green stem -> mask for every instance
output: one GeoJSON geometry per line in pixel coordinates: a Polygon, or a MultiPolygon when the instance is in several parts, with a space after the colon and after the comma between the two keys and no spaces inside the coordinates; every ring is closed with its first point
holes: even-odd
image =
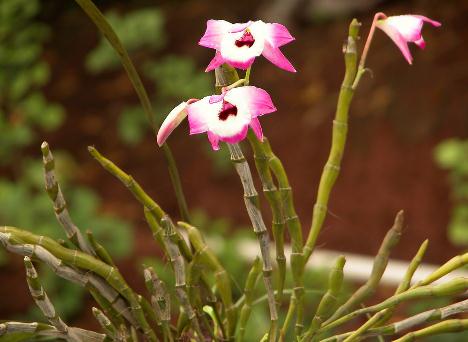
{"type": "Polygon", "coordinates": [[[393,342],[408,342],[423,338],[424,337],[430,336],[447,333],[458,332],[468,330],[468,319],[454,319],[440,322],[430,326],[407,334],[393,342]]]}
{"type": "Polygon", "coordinates": [[[0,228],[0,232],[12,239],[43,247],[56,257],[66,263],[76,267],[94,272],[100,276],[125,298],[128,300],[133,314],[135,318],[140,325],[143,332],[150,341],[156,341],[157,339],[153,331],[146,320],[136,295],[127,284],[117,269],[90,255],[77,250],[72,250],[62,246],[52,239],[44,236],[39,236],[29,232],[12,227],[4,226],[0,228]]]}
{"type": "Polygon", "coordinates": [[[402,210],[396,216],[395,221],[391,229],[387,233],[374,260],[372,271],[367,282],[361,287],[342,305],[338,308],[328,320],[324,322],[324,325],[328,324],[336,320],[354,308],[368,298],[374,293],[387,266],[391,251],[399,241],[401,236],[404,222],[404,215],[402,210]]]}
{"type": "Polygon", "coordinates": [[[403,302],[411,300],[445,296],[454,296],[465,292],[468,288],[468,278],[460,277],[439,285],[428,285],[409,290],[397,295],[391,297],[378,304],[357,310],[333,321],[327,322],[318,330],[318,333],[323,333],[343,324],[361,315],[369,313],[374,313],[385,309],[394,307],[403,302]]]}
{"type": "Polygon", "coordinates": [[[254,261],[254,262],[250,271],[247,277],[244,289],[244,302],[240,311],[240,314],[238,328],[236,335],[236,342],[243,342],[244,338],[246,326],[250,316],[254,298],[254,290],[259,278],[262,267],[261,260],[258,256],[254,261]]]}
{"type": "Polygon", "coordinates": [[[314,334],[325,320],[331,315],[335,307],[339,294],[340,294],[343,281],[343,270],[346,260],[344,256],[340,256],[336,261],[334,267],[330,270],[328,289],[322,298],[319,304],[316,312],[314,316],[307,332],[303,337],[302,341],[307,341],[311,340],[314,334]]]}
{"type": "MultiPolygon", "coordinates": [[[[117,35],[102,13],[91,0],[75,0],[78,4],[93,22],[108,41],[117,54],[137,94],[153,131],[157,133],[157,127],[155,121],[155,117],[152,106],[145,88],[136,69],[129,56],[125,48],[117,35]]],[[[170,176],[178,204],[181,216],[184,220],[189,222],[189,214],[178,170],[169,145],[166,143],[162,146],[164,154],[169,170],[170,176]]]]}
{"type": "Polygon", "coordinates": [[[286,274],[286,259],[284,251],[284,237],[285,221],[282,208],[281,194],[274,183],[271,171],[269,165],[269,158],[264,149],[261,142],[253,135],[252,131],[248,131],[248,135],[249,141],[254,152],[254,158],[256,167],[262,183],[263,193],[269,204],[272,214],[272,231],[275,242],[276,258],[278,270],[277,285],[277,291],[276,300],[279,306],[281,305],[286,274]]]}
{"type": "Polygon", "coordinates": [[[272,286],[271,275],[273,270],[270,259],[270,242],[268,232],[265,226],[261,212],[258,194],[255,188],[249,166],[238,144],[227,144],[231,157],[233,163],[241,181],[244,192],[244,200],[246,209],[252,224],[253,229],[257,237],[259,243],[263,264],[263,277],[266,291],[268,295],[268,301],[270,313],[270,321],[271,323],[269,335],[269,340],[272,342],[276,341],[276,336],[278,315],[272,286]]]}
{"type": "Polygon", "coordinates": [[[227,319],[226,320],[226,327],[225,331],[229,334],[226,336],[228,340],[233,340],[236,321],[236,310],[233,303],[232,295],[231,282],[228,274],[216,256],[203,239],[203,236],[197,228],[184,222],[178,222],[178,225],[187,232],[190,242],[196,251],[195,256],[197,259],[197,267],[207,267],[214,274],[217,290],[223,303],[227,319]]]}
{"type": "Polygon", "coordinates": [[[96,254],[92,247],[84,238],[78,227],[74,224],[68,211],[68,207],[55,174],[55,160],[47,142],[44,141],[41,145],[41,149],[43,157],[44,180],[46,192],[53,203],[55,213],[57,220],[64,230],[68,238],[72,243],[74,245],[83,251],[94,256],[96,254]]]}
{"type": "Polygon", "coordinates": [[[349,27],[349,31],[347,43],[344,49],[345,67],[346,67],[344,79],[342,83],[338,99],[338,103],[335,116],[333,123],[332,142],[329,156],[324,168],[320,181],[317,195],[317,199],[313,209],[312,222],[308,237],[304,249],[305,264],[309,260],[324,222],[326,216],[329,198],[331,192],[339,173],[343,154],[345,149],[348,126],[348,115],[351,102],[354,92],[352,85],[356,77],[357,57],[356,42],[358,38],[360,23],[354,18],[349,27]]]}

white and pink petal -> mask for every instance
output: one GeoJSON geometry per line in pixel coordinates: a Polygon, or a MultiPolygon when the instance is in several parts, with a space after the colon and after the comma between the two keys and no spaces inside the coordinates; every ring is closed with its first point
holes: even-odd
{"type": "Polygon", "coordinates": [[[199,42],[199,45],[206,47],[215,49],[219,50],[221,42],[225,34],[229,32],[233,25],[225,20],[213,20],[211,19],[207,21],[207,27],[205,33],[199,42]]]}
{"type": "Polygon", "coordinates": [[[162,124],[157,134],[157,143],[160,147],[164,144],[168,137],[172,132],[185,118],[188,114],[187,109],[187,102],[182,102],[171,111],[165,119],[162,124]]]}
{"type": "Polygon", "coordinates": [[[210,95],[200,100],[191,104],[187,107],[188,117],[190,130],[190,134],[196,134],[203,133],[209,130],[209,124],[215,117],[216,119],[223,103],[216,103],[210,104],[210,95]]]}
{"type": "Polygon", "coordinates": [[[262,55],[272,63],[280,68],[290,72],[296,72],[296,70],[286,57],[283,54],[279,49],[274,47],[267,42],[266,42],[263,50],[262,55]]]}
{"type": "Polygon", "coordinates": [[[269,94],[263,89],[253,86],[245,86],[232,89],[225,94],[225,99],[239,107],[244,108],[244,110],[249,112],[252,119],[258,116],[274,112],[276,108],[273,103],[269,94]]]}
{"type": "Polygon", "coordinates": [[[284,25],[276,23],[266,23],[266,39],[270,44],[272,46],[278,48],[295,40],[295,39],[284,25]]]}

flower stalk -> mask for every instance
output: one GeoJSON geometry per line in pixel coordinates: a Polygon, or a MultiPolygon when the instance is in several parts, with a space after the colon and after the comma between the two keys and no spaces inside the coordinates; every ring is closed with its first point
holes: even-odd
{"type": "Polygon", "coordinates": [[[333,120],[332,142],[329,156],[324,168],[320,179],[316,202],[313,208],[312,221],[308,237],[304,249],[304,258],[305,264],[309,260],[324,222],[327,213],[328,203],[330,195],[340,171],[341,163],[346,143],[348,124],[348,117],[350,105],[354,94],[354,90],[352,86],[356,76],[357,66],[357,49],[356,44],[361,24],[354,18],[349,27],[349,32],[347,42],[344,48],[345,70],[345,75],[341,86],[334,122],[333,120]]]}
{"type": "MultiPolygon", "coordinates": [[[[93,22],[110,44],[117,54],[136,92],[152,129],[155,134],[157,133],[157,126],[155,122],[155,117],[152,106],[145,88],[137,71],[126,50],[121,41],[105,17],[102,13],[91,0],[75,0],[78,4],[93,22]]],[[[183,220],[190,222],[189,212],[182,186],[178,169],[176,163],[169,145],[166,142],[162,147],[168,168],[175,195],[178,203],[180,214],[183,220]]]]}

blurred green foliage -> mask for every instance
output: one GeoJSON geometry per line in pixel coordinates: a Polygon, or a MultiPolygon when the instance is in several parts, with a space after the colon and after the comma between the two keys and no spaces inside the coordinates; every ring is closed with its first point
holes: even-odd
{"type": "Polygon", "coordinates": [[[0,80],[0,134],[1,138],[0,151],[0,165],[8,163],[16,148],[23,147],[35,141],[35,128],[46,130],[53,130],[60,126],[64,119],[64,111],[60,105],[49,103],[40,91],[40,87],[47,83],[50,76],[50,72],[48,64],[42,60],[43,45],[49,34],[49,28],[44,24],[34,20],[40,9],[40,2],[36,0],[9,0],[2,1],[0,27],[0,80]]]}
{"type": "Polygon", "coordinates": [[[451,187],[451,195],[453,202],[453,208],[448,229],[449,238],[455,245],[464,246],[468,246],[468,140],[454,139],[448,139],[439,144],[435,150],[435,158],[438,165],[449,172],[449,179],[451,187]]]}
{"type": "MultiPolygon", "coordinates": [[[[214,80],[207,74],[201,71],[191,58],[174,55],[164,55],[156,57],[167,45],[165,26],[164,13],[156,7],[148,7],[121,14],[112,10],[105,13],[106,17],[116,32],[130,55],[138,63],[146,81],[150,82],[151,88],[155,90],[151,98],[156,114],[155,121],[160,124],[175,105],[191,98],[201,98],[212,93],[214,80]]],[[[141,105],[127,107],[123,109],[118,120],[118,132],[121,139],[127,144],[134,145],[140,142],[150,130],[141,105]]],[[[101,38],[99,44],[88,54],[85,64],[89,71],[96,74],[102,72],[116,70],[122,67],[115,52],[105,38],[101,38]]],[[[209,147],[206,143],[206,154],[213,162],[212,164],[215,172],[222,173],[232,170],[226,151],[213,154],[209,147]]]]}
{"type": "MultiPolygon", "coordinates": [[[[42,88],[49,81],[50,73],[49,65],[42,59],[43,46],[49,35],[48,25],[35,20],[41,9],[39,0],[10,0],[1,2],[0,37],[0,165],[12,164],[13,168],[6,170],[0,176],[0,198],[4,199],[0,208],[0,223],[26,228],[35,233],[52,237],[66,239],[65,235],[55,218],[53,205],[44,188],[41,156],[37,137],[40,130],[51,131],[58,129],[65,119],[65,112],[60,105],[48,102],[42,92],[42,88]],[[23,157],[24,148],[37,145],[37,158],[31,159],[23,157]]],[[[100,214],[101,201],[92,188],[76,185],[77,166],[69,155],[55,151],[57,172],[73,219],[80,228],[92,230],[98,241],[109,249],[110,253],[117,258],[123,257],[131,253],[133,237],[129,224],[113,216],[100,214]]],[[[81,306],[84,293],[83,289],[57,278],[54,273],[44,267],[41,271],[41,277],[44,281],[49,293],[55,298],[56,307],[64,317],[71,317],[81,306]]],[[[0,264],[7,262],[3,248],[0,252],[0,264]]],[[[33,317],[37,309],[35,305],[31,310],[33,317]]]]}

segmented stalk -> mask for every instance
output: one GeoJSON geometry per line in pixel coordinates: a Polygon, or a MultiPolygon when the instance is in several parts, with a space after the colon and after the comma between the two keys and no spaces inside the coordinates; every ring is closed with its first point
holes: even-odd
{"type": "Polygon", "coordinates": [[[0,232],[0,242],[4,245],[7,250],[17,254],[37,259],[41,261],[45,264],[50,267],[53,272],[60,277],[66,280],[88,289],[94,298],[105,311],[108,316],[111,317],[116,324],[123,324],[121,316],[122,314],[132,325],[139,326],[130,313],[130,310],[124,300],[120,297],[118,292],[100,277],[90,272],[84,272],[78,269],[67,266],[59,259],[42,246],[31,244],[26,244],[10,233],[4,233],[0,232]]]}
{"type": "Polygon", "coordinates": [[[244,191],[244,199],[245,205],[260,247],[263,264],[263,275],[266,291],[268,295],[268,300],[271,324],[269,338],[271,342],[276,340],[277,321],[278,317],[277,312],[273,288],[272,287],[272,267],[270,253],[270,242],[267,230],[264,223],[261,212],[258,195],[253,182],[249,166],[238,144],[227,144],[231,155],[231,159],[240,178],[244,191]]]}
{"type": "MultiPolygon", "coordinates": [[[[180,252],[178,245],[173,241],[173,237],[176,233],[174,225],[168,216],[164,215],[159,221],[163,232],[163,241],[172,266],[175,278],[175,286],[177,295],[184,311],[191,323],[192,327],[197,335],[197,340],[203,340],[203,336],[197,316],[192,306],[187,289],[185,267],[184,260],[180,252]]],[[[145,217],[149,225],[154,227],[151,230],[155,230],[154,226],[159,225],[157,217],[149,209],[145,208],[145,217]]]]}
{"type": "MultiPolygon", "coordinates": [[[[408,330],[417,326],[427,323],[447,318],[454,315],[468,312],[468,299],[461,302],[458,302],[441,308],[433,309],[417,314],[404,320],[380,327],[370,329],[360,336],[362,338],[377,336],[383,336],[399,334],[403,333],[408,330]]],[[[346,337],[350,336],[353,332],[349,332],[324,339],[323,342],[342,342],[346,337]]]]}
{"type": "Polygon", "coordinates": [[[61,319],[40,283],[38,277],[38,275],[29,257],[24,257],[24,263],[26,270],[27,281],[30,293],[36,304],[44,315],[53,326],[58,330],[63,333],[67,333],[68,329],[67,325],[61,319]]]}
{"type": "Polygon", "coordinates": [[[356,42],[358,38],[360,23],[354,18],[349,27],[349,32],[347,42],[344,47],[345,71],[345,75],[341,86],[334,122],[333,120],[332,142],[329,156],[322,173],[319,184],[316,202],[313,209],[312,220],[311,226],[304,249],[305,262],[307,262],[311,255],[324,222],[326,216],[329,198],[331,192],[339,173],[343,154],[345,149],[348,126],[348,115],[351,102],[354,94],[353,83],[356,76],[357,66],[357,57],[356,42]]]}
{"type": "Polygon", "coordinates": [[[240,313],[238,325],[238,329],[236,335],[236,342],[240,342],[244,340],[245,330],[248,321],[251,313],[252,304],[254,299],[254,293],[255,287],[259,278],[262,267],[261,259],[257,256],[249,272],[245,283],[244,290],[244,302],[240,311],[240,313]]]}
{"type": "MultiPolygon", "coordinates": [[[[163,209],[145,192],[138,182],[136,182],[132,176],[126,173],[115,164],[104,156],[93,146],[89,146],[88,150],[92,157],[96,159],[103,168],[115,177],[120,180],[139,202],[155,216],[159,222],[157,226],[162,227],[162,219],[167,216],[163,209]]],[[[191,253],[190,249],[178,232],[176,231],[175,239],[180,248],[183,255],[187,260],[191,260],[191,253]]],[[[153,232],[159,243],[162,238],[158,231],[153,231],[153,232]]]]}
{"type": "Polygon", "coordinates": [[[9,240],[11,236],[16,239],[25,243],[42,246],[56,257],[64,262],[76,267],[91,271],[99,275],[128,301],[134,317],[138,323],[146,337],[151,341],[157,341],[156,337],[145,319],[143,312],[136,296],[121,275],[117,269],[86,253],[76,250],[69,249],[62,246],[52,239],[44,236],[38,236],[32,233],[12,227],[5,226],[0,228],[0,232],[6,234],[2,237],[0,234],[0,241],[9,240]]]}
{"type": "Polygon", "coordinates": [[[99,243],[95,240],[93,233],[89,230],[86,232],[89,241],[93,249],[96,253],[96,256],[104,262],[111,266],[116,267],[116,266],[110,255],[106,249],[99,243]]]}
{"type": "Polygon", "coordinates": [[[404,214],[401,210],[396,216],[393,226],[387,233],[374,260],[372,271],[367,282],[356,291],[344,304],[340,306],[324,324],[327,324],[334,321],[354,308],[368,298],[374,293],[387,266],[391,251],[399,241],[401,236],[404,222],[404,214]]]}
{"type": "Polygon", "coordinates": [[[263,193],[269,204],[272,214],[272,231],[275,242],[276,258],[278,270],[276,300],[279,306],[282,300],[286,273],[286,259],[284,251],[284,240],[285,220],[283,212],[281,194],[275,185],[269,165],[270,158],[265,152],[261,145],[262,144],[255,136],[249,129],[248,138],[254,153],[255,164],[262,183],[263,193]]]}
{"type": "Polygon", "coordinates": [[[412,286],[412,288],[419,286],[426,285],[432,283],[446,275],[459,268],[463,267],[468,264],[468,252],[461,255],[456,256],[451,259],[423,280],[412,286]]]}
{"type": "Polygon", "coordinates": [[[309,341],[317,330],[319,329],[321,325],[332,313],[335,307],[336,302],[339,295],[340,294],[343,281],[343,270],[346,260],[344,256],[340,256],[336,261],[334,267],[330,271],[328,287],[327,291],[322,298],[319,304],[316,312],[312,320],[308,330],[303,337],[302,341],[309,341]]]}
{"type": "Polygon", "coordinates": [[[232,340],[236,322],[236,311],[233,303],[232,296],[231,282],[228,274],[216,256],[206,243],[203,238],[200,232],[196,227],[184,222],[178,222],[178,225],[186,231],[190,241],[195,251],[194,262],[197,257],[197,263],[200,267],[203,266],[211,270],[214,274],[218,293],[219,293],[224,306],[227,319],[226,331],[228,332],[227,338],[232,340]]]}
{"type": "Polygon", "coordinates": [[[457,277],[443,284],[437,285],[428,285],[408,290],[400,294],[395,295],[378,304],[357,310],[329,323],[325,322],[322,327],[318,331],[318,333],[323,333],[343,324],[360,315],[377,312],[389,308],[394,307],[399,304],[406,301],[433,297],[452,296],[458,295],[464,293],[468,288],[468,278],[462,277],[457,277]]]}
{"type": "Polygon", "coordinates": [[[155,311],[156,315],[159,319],[163,328],[164,341],[174,342],[170,328],[170,324],[171,314],[170,315],[171,301],[170,296],[163,281],[159,279],[152,267],[144,268],[144,273],[145,283],[147,288],[151,295],[151,302],[152,306],[155,311]]]}
{"type": "Polygon", "coordinates": [[[41,149],[43,157],[43,162],[45,186],[46,191],[51,200],[52,200],[55,214],[58,221],[63,228],[68,239],[77,247],[83,251],[91,255],[96,255],[96,253],[83,236],[77,226],[74,224],[68,211],[67,204],[57,180],[55,173],[55,160],[47,142],[44,141],[41,146],[41,149]]]}
{"type": "Polygon", "coordinates": [[[72,342],[82,341],[97,342],[106,341],[106,336],[95,332],[73,327],[69,327],[68,333],[60,331],[51,325],[35,322],[28,323],[24,322],[9,321],[0,323],[0,337],[6,337],[7,342],[9,335],[13,335],[11,340],[16,340],[18,333],[23,334],[31,334],[34,338],[41,337],[60,339],[72,342]]]}
{"type": "Polygon", "coordinates": [[[92,312],[94,316],[106,334],[108,336],[114,340],[118,341],[122,341],[123,340],[119,337],[117,328],[114,326],[110,320],[102,311],[95,307],[92,307],[92,312]]]}
{"type": "Polygon", "coordinates": [[[425,337],[430,336],[447,333],[458,332],[468,330],[468,319],[454,319],[440,322],[425,328],[412,332],[411,332],[396,340],[393,342],[408,342],[425,337]]]}

